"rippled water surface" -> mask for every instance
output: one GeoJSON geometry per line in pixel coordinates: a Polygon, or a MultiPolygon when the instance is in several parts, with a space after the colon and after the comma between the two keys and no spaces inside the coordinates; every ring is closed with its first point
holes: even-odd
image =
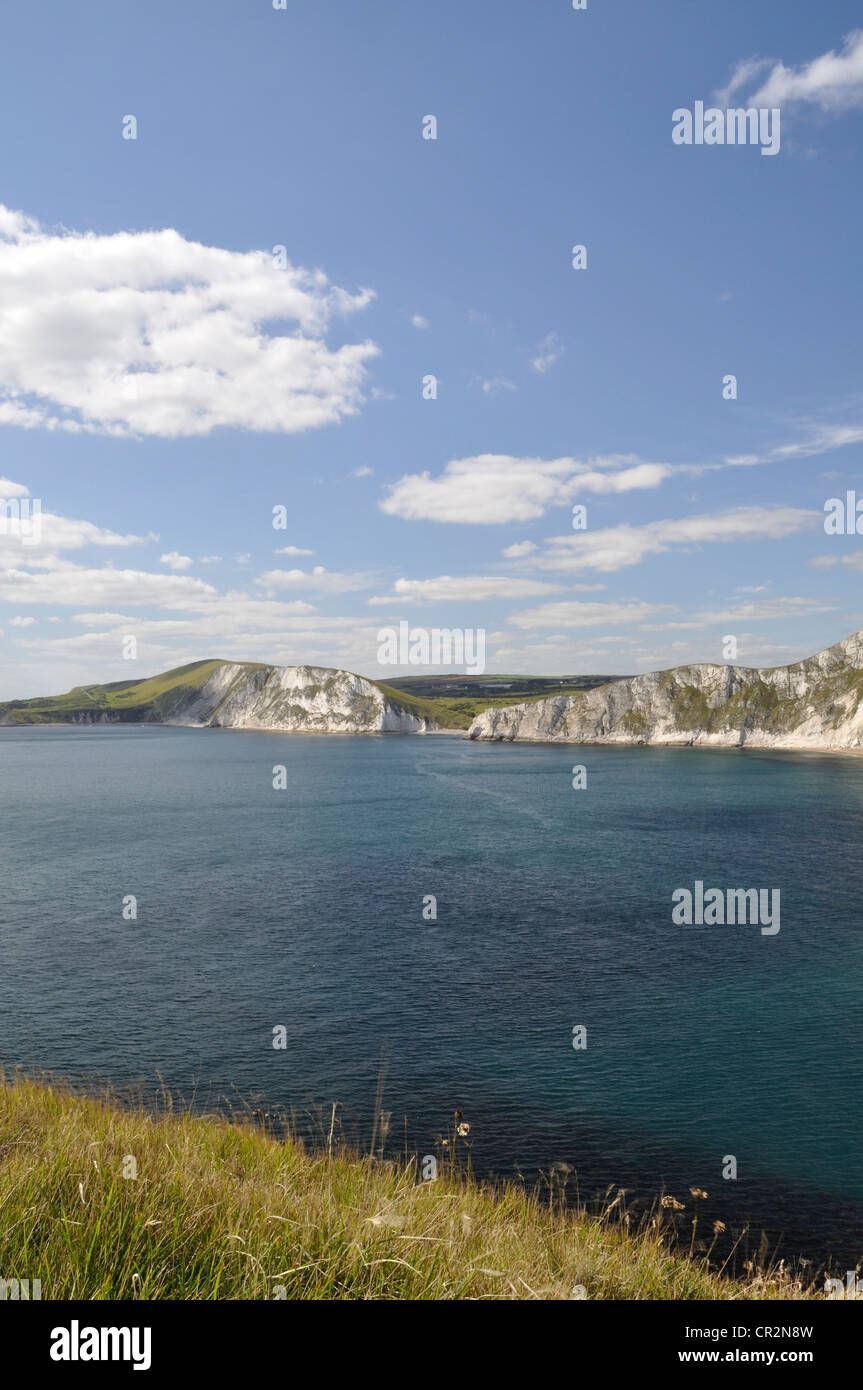
{"type": "Polygon", "coordinates": [[[710,1191],[710,1214],[784,1233],[785,1253],[833,1251],[841,1263],[863,1255],[863,1139],[861,1135],[863,758],[811,754],[483,745],[448,737],[322,737],[222,731],[111,727],[0,729],[0,1057],[5,1065],[146,1085],[156,1080],[213,1104],[223,1094],[299,1110],[337,1100],[363,1137],[384,1058],[383,1102],[396,1133],[424,1153],[459,1105],[471,1122],[477,1168],[530,1175],[557,1162],[569,1163],[583,1193],[619,1181],[638,1196],[700,1184],[710,1191]],[[768,938],[756,926],[682,927],[671,924],[671,892],[700,878],[709,886],[780,888],[781,931],[768,938]],[[587,766],[588,789],[572,788],[572,764],[587,766]],[[738,1182],[721,1178],[724,1156],[737,1157],[738,1182]],[[587,1026],[587,1050],[572,1049],[573,1025],[587,1026]],[[123,898],[138,898],[137,921],[123,921],[123,898]],[[273,767],[287,768],[287,790],[273,790],[273,767]],[[437,898],[437,921],[423,920],[425,896],[437,898]],[[271,1046],[275,1024],[288,1030],[285,1050],[271,1046]]]}

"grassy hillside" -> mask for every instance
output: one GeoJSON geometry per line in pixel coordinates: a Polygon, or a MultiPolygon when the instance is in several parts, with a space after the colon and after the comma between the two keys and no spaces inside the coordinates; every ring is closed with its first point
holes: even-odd
{"type": "Polygon", "coordinates": [[[418,697],[382,682],[373,682],[385,698],[404,711],[433,721],[442,728],[457,729],[466,729],[470,724],[473,716],[458,707],[458,703],[442,699],[418,697]]]}
{"type": "Polygon", "coordinates": [[[74,722],[77,717],[107,711],[123,721],[134,722],[150,716],[164,703],[185,690],[192,691],[201,688],[214,670],[225,663],[217,658],[188,664],[146,679],[76,687],[64,695],[12,701],[0,705],[0,722],[7,724],[74,722]]]}
{"type": "MultiPolygon", "coordinates": [[[[81,1098],[58,1086],[21,1080],[9,1085],[0,1074],[0,1264],[4,1279],[41,1279],[44,1299],[559,1299],[796,1299],[817,1296],[785,1273],[751,1274],[742,1282],[708,1267],[709,1254],[689,1258],[688,1249],[693,1199],[685,1193],[685,1216],[663,1208],[630,1231],[618,1198],[600,1215],[569,1209],[513,1186],[494,1190],[443,1168],[437,1181],[418,1181],[415,1167],[339,1153],[312,1155],[296,1143],[279,1141],[253,1124],[231,1125],[220,1119],[122,1108],[108,1099],[81,1098]]],[[[467,1145],[453,1132],[453,1145],[467,1145]]]]}
{"type": "MultiPolygon", "coordinates": [[[[146,679],[76,687],[63,695],[10,701],[0,704],[0,724],[40,724],[72,722],[105,712],[122,722],[138,722],[158,719],[160,712],[182,694],[201,688],[214,670],[224,663],[217,658],[188,664],[146,679]]],[[[444,728],[467,729],[473,716],[473,703],[469,708],[460,708],[460,702],[421,698],[394,688],[382,682],[371,682],[398,708],[433,721],[444,728]]],[[[242,663],[257,668],[264,663],[242,663]]]]}

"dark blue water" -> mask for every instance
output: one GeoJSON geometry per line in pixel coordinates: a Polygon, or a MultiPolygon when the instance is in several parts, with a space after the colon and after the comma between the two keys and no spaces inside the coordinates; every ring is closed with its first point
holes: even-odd
{"type": "Polygon", "coordinates": [[[662,1187],[685,1199],[693,1183],[710,1192],[709,1215],[767,1230],[786,1255],[833,1253],[844,1269],[863,1255],[863,1138],[859,1124],[863,1053],[863,866],[863,759],[811,754],[482,745],[447,737],[335,737],[117,727],[0,729],[0,1061],[126,1085],[156,1081],[211,1104],[224,1095],[299,1111],[336,1100],[362,1129],[373,1106],[382,1056],[387,1070],[382,1100],[398,1136],[425,1153],[459,1106],[470,1121],[477,1168],[529,1176],[559,1161],[572,1166],[583,1194],[616,1181],[648,1199],[662,1187]],[[768,938],[756,926],[678,927],[671,922],[671,892],[699,878],[709,886],[780,888],[781,931],[768,938]],[[572,790],[572,764],[587,765],[588,788],[572,790]],[[287,790],[272,789],[273,765],[287,766],[287,790]],[[576,1023],[588,1027],[587,1051],[571,1047],[576,1023]],[[123,921],[122,900],[137,896],[138,921],[123,921]],[[737,1158],[738,1181],[721,1178],[725,1155],[737,1158]],[[422,918],[424,896],[437,897],[437,921],[422,918]],[[287,1049],[272,1049],[273,1026],[287,1028],[287,1049]]]}

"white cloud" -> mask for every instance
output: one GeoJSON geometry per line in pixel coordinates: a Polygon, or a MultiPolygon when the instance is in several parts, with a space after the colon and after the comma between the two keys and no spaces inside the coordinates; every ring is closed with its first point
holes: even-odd
{"type": "Polygon", "coordinates": [[[532,639],[522,640],[522,634],[506,634],[510,640],[507,645],[498,647],[494,652],[495,662],[504,664],[504,669],[510,671],[560,676],[580,673],[604,674],[614,678],[613,672],[632,674],[629,655],[608,651],[608,644],[625,646],[632,640],[620,634],[600,637],[592,629],[590,637],[582,636],[576,637],[573,631],[557,634],[543,632],[532,639]]]}
{"type": "Polygon", "coordinates": [[[276,569],[267,571],[254,580],[257,585],[271,590],[286,589],[307,589],[315,592],[332,594],[349,592],[367,588],[372,581],[372,576],[364,573],[356,573],[352,574],[329,572],[322,566],[316,566],[311,572],[300,569],[284,570],[276,569]]]}
{"type": "Polygon", "coordinates": [[[15,483],[8,479],[4,478],[0,478],[0,500],[5,500],[15,498],[27,498],[30,496],[29,489],[24,485],[15,483]]]}
{"type": "Polygon", "coordinates": [[[543,375],[556,363],[563,351],[563,346],[559,334],[553,332],[548,334],[540,345],[537,355],[532,361],[533,370],[543,375]]]}
{"type": "Polygon", "coordinates": [[[819,424],[811,427],[806,438],[791,444],[776,446],[763,452],[725,457],[724,462],[731,466],[749,466],[788,459],[818,456],[851,445],[863,442],[863,426],[855,424],[819,424]]]}
{"type": "Polygon", "coordinates": [[[834,611],[838,605],[820,600],[806,597],[777,597],[777,598],[741,604],[719,611],[706,612],[700,615],[703,623],[723,623],[761,621],[825,614],[834,611]]]}
{"type": "Polygon", "coordinates": [[[95,569],[69,564],[60,564],[55,569],[36,573],[14,568],[0,569],[0,599],[13,603],[45,603],[82,606],[104,604],[151,604],[158,607],[185,607],[196,601],[217,597],[217,590],[203,581],[186,576],[131,570],[121,570],[110,567],[95,569]]]}
{"type": "MultiPolygon", "coordinates": [[[[772,107],[804,102],[816,105],[824,112],[835,113],[863,106],[863,30],[856,30],[846,35],[841,51],[830,50],[797,68],[789,68],[781,61],[777,61],[764,81],[747,99],[749,106],[772,107]]],[[[737,90],[746,85],[755,72],[755,65],[750,64],[748,72],[737,69],[731,83],[731,90],[737,90]]]]}
{"type": "Polygon", "coordinates": [[[588,628],[599,626],[609,626],[643,622],[647,618],[664,611],[665,606],[639,602],[617,603],[574,601],[564,601],[541,605],[532,609],[517,611],[507,620],[518,628],[529,629],[544,627],[588,628]]]}
{"type": "Polygon", "coordinates": [[[414,314],[411,320],[412,325],[416,328],[422,330],[429,328],[429,320],[424,316],[420,314],[414,314]]]}
{"type": "Polygon", "coordinates": [[[454,577],[446,575],[424,580],[399,579],[395,582],[393,595],[368,599],[369,605],[390,606],[399,601],[407,602],[438,601],[460,601],[465,602],[500,599],[513,599],[562,592],[563,586],[525,578],[510,578],[499,576],[468,576],[454,577]]]}
{"type": "Polygon", "coordinates": [[[533,542],[528,540],[521,542],[515,543],[503,549],[501,553],[504,557],[513,559],[522,558],[536,551],[538,546],[533,542]]]}
{"type": "Polygon", "coordinates": [[[221,563],[223,558],[219,555],[208,555],[199,558],[199,564],[208,564],[221,563]]]}
{"type": "MultiPolygon", "coordinates": [[[[575,492],[586,491],[600,494],[621,493],[636,489],[649,489],[657,486],[675,471],[670,465],[643,462],[611,473],[601,473],[593,470],[583,473],[577,478],[575,492]]],[[[595,460],[596,464],[601,467],[614,467],[616,460],[595,460]]]]}
{"type": "Polygon", "coordinates": [[[822,522],[824,517],[818,512],[793,508],[751,508],[736,509],[721,513],[655,521],[639,526],[623,525],[593,532],[581,532],[549,539],[543,552],[525,562],[531,568],[564,571],[596,570],[610,572],[638,564],[647,556],[665,553],[673,549],[690,548],[708,543],[779,539],[822,522]]]}
{"type": "Polygon", "coordinates": [[[314,550],[302,548],[294,545],[289,545],[275,550],[274,554],[282,554],[298,556],[311,556],[315,554],[314,550]]]}
{"type": "Polygon", "coordinates": [[[35,625],[37,621],[35,618],[31,617],[15,616],[10,621],[10,626],[20,628],[25,628],[35,625]]]}
{"type": "Polygon", "coordinates": [[[156,538],[130,534],[122,535],[89,522],[60,516],[42,509],[38,499],[30,500],[28,488],[4,479],[0,483],[0,498],[8,503],[8,510],[0,511],[0,564],[25,564],[29,566],[52,566],[63,551],[78,550],[88,546],[109,547],[130,547],[156,538]]]}
{"type": "Polygon", "coordinates": [[[506,392],[516,392],[518,389],[514,383],[508,379],[503,377],[481,380],[481,387],[484,393],[491,395],[496,395],[506,392]]]}
{"type": "Polygon", "coordinates": [[[831,568],[840,566],[854,570],[863,569],[863,553],[857,551],[846,554],[840,555],[825,555],[813,558],[808,561],[809,565],[816,568],[831,568]]]}
{"type": "Polygon", "coordinates": [[[56,554],[65,550],[77,550],[88,546],[111,547],[127,547],[143,543],[153,537],[142,537],[130,534],[122,535],[85,521],[62,517],[53,513],[41,512],[40,517],[40,533],[38,543],[32,547],[26,543],[29,523],[26,519],[17,525],[12,519],[7,519],[5,533],[0,532],[0,552],[13,545],[17,546],[19,555],[30,563],[41,563],[46,554],[56,554]]]}
{"type": "Polygon", "coordinates": [[[353,475],[358,478],[363,478],[373,474],[373,469],[367,465],[363,465],[354,470],[353,475]]]}
{"type": "Polygon", "coordinates": [[[609,493],[656,487],[675,470],[669,465],[640,462],[632,456],[610,456],[581,462],[567,457],[550,460],[486,454],[450,461],[442,474],[434,478],[427,472],[405,475],[391,487],[379,504],[385,513],[407,519],[469,524],[499,524],[540,518],[550,506],[564,506],[584,492],[609,493]]]}
{"type": "Polygon", "coordinates": [[[33,220],[0,205],[0,295],[5,309],[0,322],[0,422],[25,427],[169,437],[210,434],[217,427],[293,433],[327,424],[357,412],[362,402],[367,362],[379,351],[370,341],[329,349],[323,337],[334,318],[363,309],[374,296],[365,289],[353,294],[331,285],[323,273],[292,266],[277,270],[269,251],[236,252],[191,242],[174,230],[96,234],[46,230],[33,220]],[[262,325],[290,325],[289,333],[276,334],[262,325]]]}
{"type": "Polygon", "coordinates": [[[764,59],[750,58],[737,63],[728,82],[725,87],[718,89],[715,95],[717,104],[724,107],[730,104],[732,99],[741,90],[752,85],[756,78],[774,63],[774,59],[764,59]]]}
{"type": "Polygon", "coordinates": [[[171,569],[175,571],[180,571],[185,570],[191,567],[193,563],[192,558],[181,554],[176,551],[173,551],[160,555],[160,562],[166,565],[171,569]]]}
{"type": "Polygon", "coordinates": [[[86,612],[77,614],[71,616],[70,621],[85,626],[94,627],[99,626],[136,623],[140,619],[127,615],[109,612],[90,613],[86,612]]]}

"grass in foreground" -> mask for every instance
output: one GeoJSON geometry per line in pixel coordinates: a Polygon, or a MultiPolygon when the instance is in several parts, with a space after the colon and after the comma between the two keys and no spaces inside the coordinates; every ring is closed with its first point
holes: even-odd
{"type": "Polygon", "coordinates": [[[0,1073],[0,1278],[41,1279],[43,1299],[572,1299],[580,1285],[591,1299],[800,1299],[819,1295],[780,1269],[739,1280],[723,1276],[672,1248],[673,1227],[662,1208],[630,1232],[617,1201],[603,1215],[564,1209],[516,1186],[493,1188],[447,1171],[433,1182],[418,1182],[415,1167],[341,1154],[311,1154],[295,1141],[281,1142],[257,1128],[216,1118],[124,1108],[111,1099],[77,1097],[61,1086],[20,1080],[8,1085],[0,1073]]]}

